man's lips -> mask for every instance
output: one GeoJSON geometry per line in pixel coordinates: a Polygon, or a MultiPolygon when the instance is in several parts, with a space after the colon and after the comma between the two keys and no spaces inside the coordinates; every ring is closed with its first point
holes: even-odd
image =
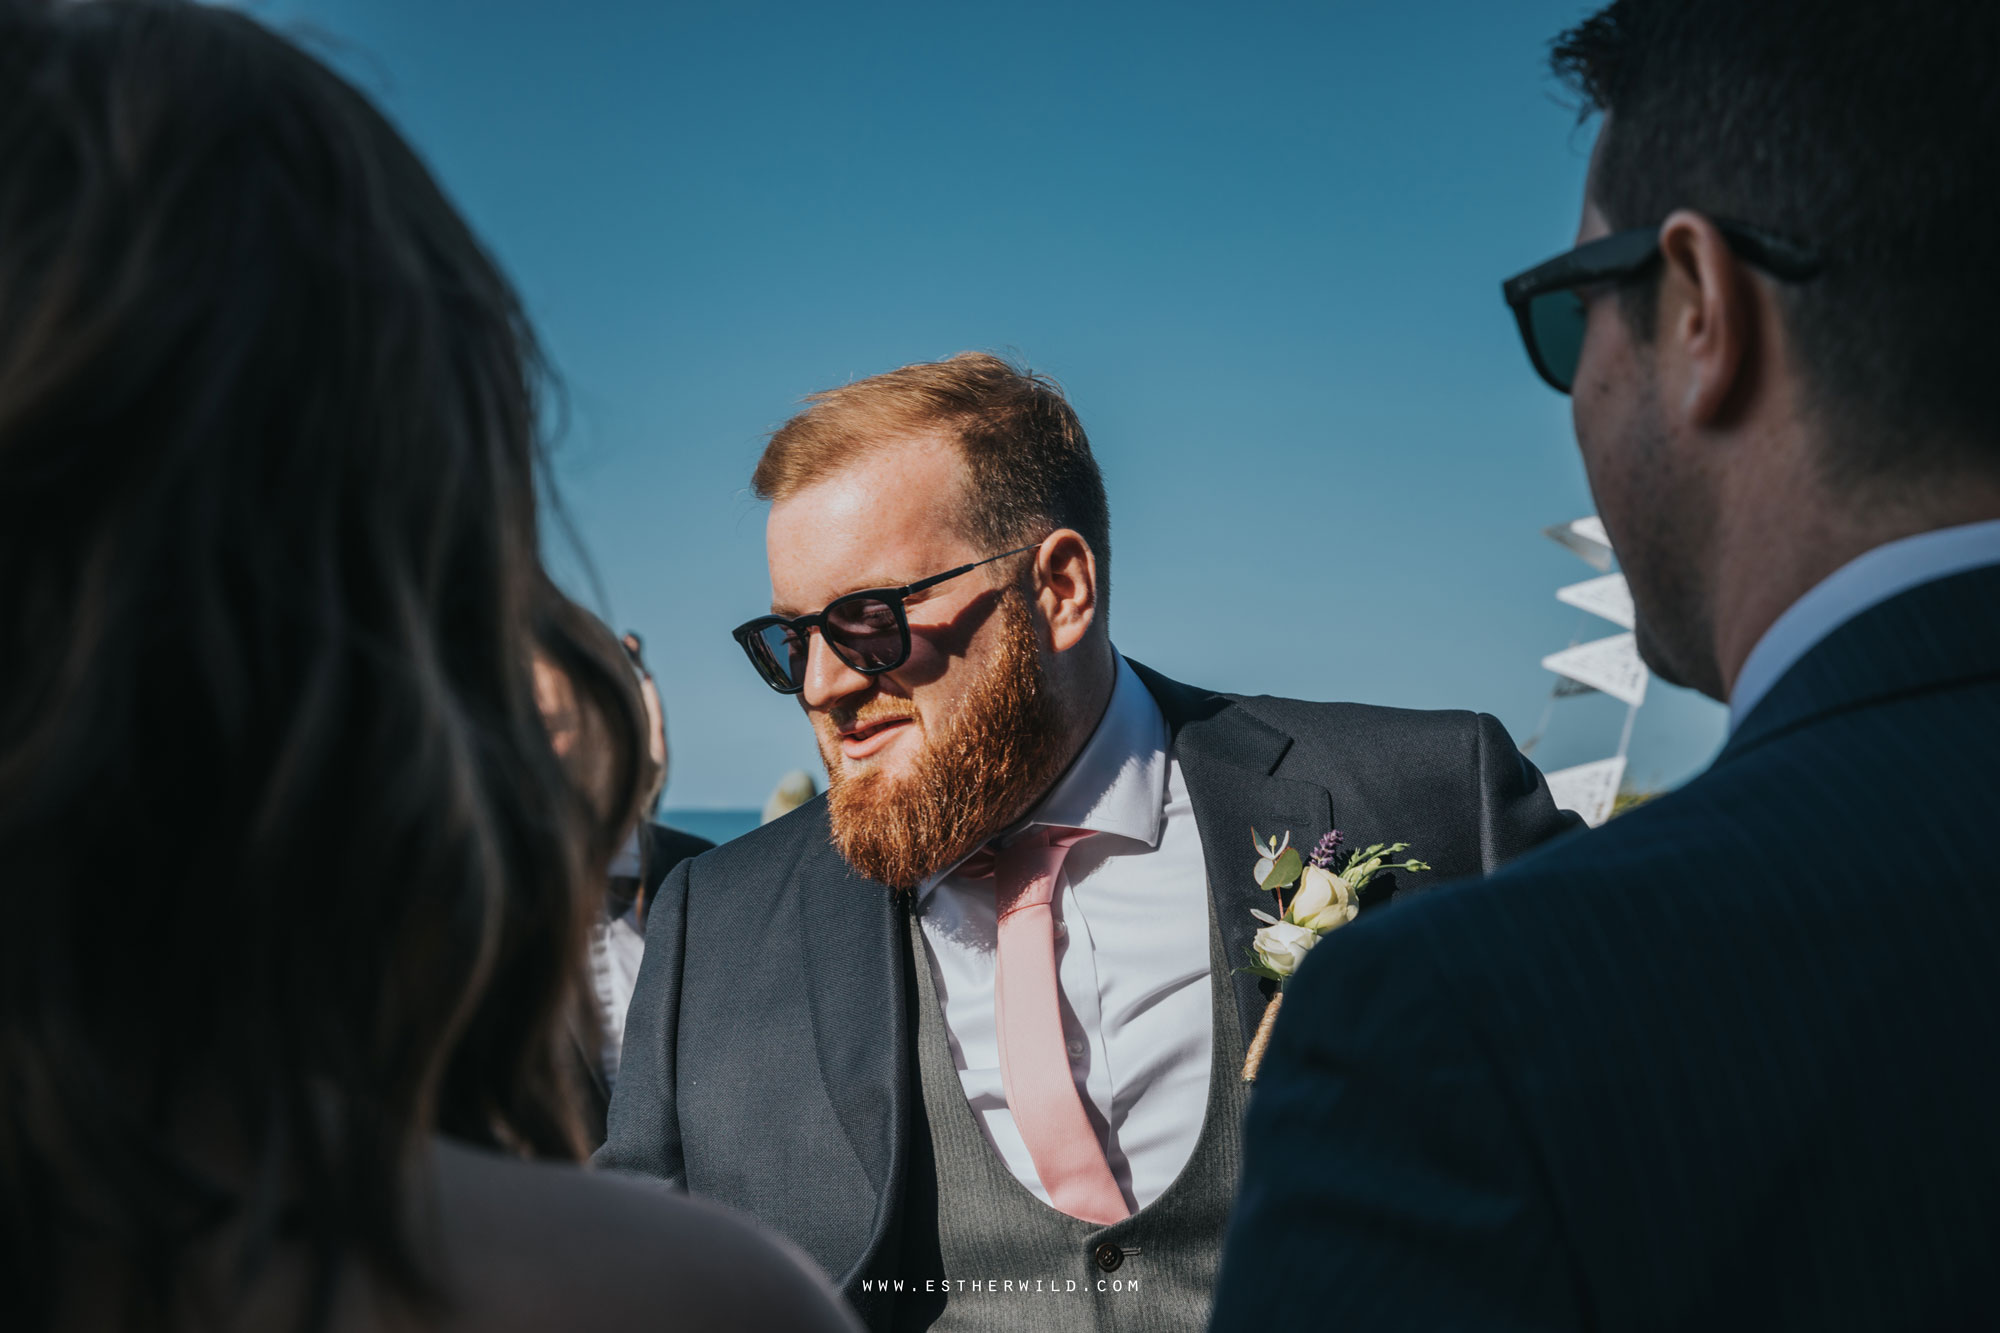
{"type": "Polygon", "coordinates": [[[914,719],[906,716],[855,722],[840,729],[840,743],[842,752],[848,759],[861,759],[873,755],[891,743],[914,719]]]}

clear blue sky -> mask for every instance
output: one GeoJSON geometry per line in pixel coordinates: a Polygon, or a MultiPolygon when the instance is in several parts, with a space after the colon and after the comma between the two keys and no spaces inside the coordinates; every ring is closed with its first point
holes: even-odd
{"type": "MultiPolygon", "coordinates": [[[[674,756],[669,806],[756,806],[785,769],[818,765],[797,706],[758,684],[727,631],[768,606],[760,505],[744,489],[763,439],[809,391],[972,347],[1009,351],[1064,383],[1089,430],[1112,496],[1116,642],[1127,653],[1176,677],[1222,689],[1490,711],[1524,739],[1541,719],[1552,679],[1537,661],[1576,638],[1617,632],[1554,601],[1553,590],[1594,572],[1537,534],[1591,510],[1563,399],[1535,380],[1497,291],[1500,279],[1569,245],[1591,139],[1544,70],[1547,40],[1595,6],[1573,0],[1188,4],[615,3],[598,0],[267,0],[245,6],[282,26],[309,23],[409,135],[518,283],[568,389],[572,420],[556,464],[566,504],[606,595],[599,603],[564,555],[568,580],[618,627],[640,630],[666,697],[674,756]]],[[[1632,744],[1632,781],[1671,785],[1705,764],[1723,735],[1720,707],[1655,683],[1632,744]]],[[[1550,769],[1611,753],[1622,709],[1602,698],[1564,702],[1536,758],[1550,769]]]]}

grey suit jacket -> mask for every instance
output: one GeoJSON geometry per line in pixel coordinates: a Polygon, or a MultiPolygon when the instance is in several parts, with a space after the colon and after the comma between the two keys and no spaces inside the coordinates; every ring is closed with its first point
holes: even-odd
{"type": "MultiPolygon", "coordinates": [[[[648,1175],[741,1208],[792,1239],[833,1275],[873,1326],[889,1324],[891,1297],[858,1291],[860,1280],[899,1254],[901,1219],[928,1215],[918,1192],[935,1188],[910,1169],[915,1118],[911,954],[900,897],[853,872],[832,848],[824,799],[676,868],[654,904],[600,1166],[648,1175]]],[[[1554,807],[1543,780],[1490,716],[1227,696],[1178,684],[1133,664],[1166,716],[1203,842],[1209,882],[1230,958],[1245,962],[1264,896],[1250,879],[1249,830],[1290,831],[1304,841],[1339,826],[1353,844],[1404,840],[1443,877],[1481,873],[1578,823],[1554,807]]],[[[1269,983],[1239,972],[1229,979],[1245,1041],[1261,1016],[1269,983]]],[[[1363,908],[1369,912],[1397,891],[1396,876],[1383,877],[1363,908]]]]}

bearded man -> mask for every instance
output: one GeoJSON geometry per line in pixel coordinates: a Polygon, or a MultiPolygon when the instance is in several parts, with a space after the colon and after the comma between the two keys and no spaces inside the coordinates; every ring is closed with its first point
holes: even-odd
{"type": "MultiPolygon", "coordinates": [[[[798,698],[816,732],[831,782],[827,796],[675,870],[652,912],[601,1164],[647,1174],[742,1208],[791,1238],[834,1275],[872,1328],[1201,1328],[1239,1164],[1244,1057],[1273,987],[1242,969],[1269,898],[1253,879],[1252,829],[1309,843],[1338,826],[1353,844],[1407,842],[1442,875],[1480,873],[1574,825],[1492,717],[1222,695],[1174,682],[1121,657],[1108,637],[1109,506],[1082,427],[1056,387],[988,355],[907,367],[825,393],[773,436],[752,481],[765,500],[773,610],[735,632],[766,684],[798,698]]],[[[1399,889],[1390,873],[1360,903],[1370,913],[1399,889]]]]}

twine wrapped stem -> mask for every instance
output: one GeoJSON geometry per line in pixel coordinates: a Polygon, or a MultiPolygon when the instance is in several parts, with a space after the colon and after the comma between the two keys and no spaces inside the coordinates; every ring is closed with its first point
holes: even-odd
{"type": "Polygon", "coordinates": [[[1282,992],[1271,995],[1249,1048],[1241,1073],[1241,1082],[1254,1083],[1270,1039],[1283,998],[1282,992]]]}

